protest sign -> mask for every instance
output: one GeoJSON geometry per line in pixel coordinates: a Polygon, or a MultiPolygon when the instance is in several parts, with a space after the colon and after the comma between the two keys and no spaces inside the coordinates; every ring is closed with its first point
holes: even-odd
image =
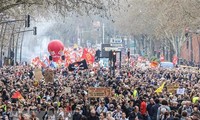
{"type": "Polygon", "coordinates": [[[100,67],[102,67],[107,68],[109,65],[109,59],[107,58],[100,58],[99,65],[100,63],[100,67]]]}
{"type": "Polygon", "coordinates": [[[177,90],[177,94],[182,95],[184,95],[185,91],[185,88],[178,88],[177,90]]]}
{"type": "Polygon", "coordinates": [[[44,75],[45,81],[46,83],[51,82],[55,81],[54,80],[54,74],[53,70],[47,69],[49,70],[45,70],[44,75]]]}
{"type": "Polygon", "coordinates": [[[111,88],[101,87],[95,88],[97,87],[89,87],[88,90],[88,97],[95,98],[99,98],[104,97],[111,96],[111,88]]]}
{"type": "Polygon", "coordinates": [[[62,94],[71,93],[71,87],[64,87],[62,94]]]}
{"type": "Polygon", "coordinates": [[[42,73],[41,69],[36,69],[34,70],[35,78],[35,79],[39,81],[40,80],[41,80],[43,76],[42,73]]]}
{"type": "Polygon", "coordinates": [[[167,85],[167,91],[170,93],[175,93],[176,91],[179,87],[179,85],[175,83],[176,84],[171,84],[167,85]]]}

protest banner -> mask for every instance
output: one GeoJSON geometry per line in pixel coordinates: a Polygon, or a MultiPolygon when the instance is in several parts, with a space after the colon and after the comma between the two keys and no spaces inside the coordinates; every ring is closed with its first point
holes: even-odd
{"type": "Polygon", "coordinates": [[[101,87],[96,88],[94,87],[89,87],[88,90],[88,97],[93,98],[100,98],[104,97],[111,96],[111,88],[101,87]]]}
{"type": "Polygon", "coordinates": [[[171,84],[167,85],[167,91],[170,93],[175,93],[178,88],[179,88],[179,84],[178,84],[174,83],[176,84],[171,84]]]}
{"type": "Polygon", "coordinates": [[[40,80],[41,80],[43,76],[42,73],[41,69],[36,69],[34,70],[35,78],[35,79],[39,81],[40,80]]]}
{"type": "Polygon", "coordinates": [[[53,70],[47,69],[46,71],[45,69],[44,75],[45,81],[46,83],[51,82],[55,81],[54,80],[54,74],[53,70]]]}

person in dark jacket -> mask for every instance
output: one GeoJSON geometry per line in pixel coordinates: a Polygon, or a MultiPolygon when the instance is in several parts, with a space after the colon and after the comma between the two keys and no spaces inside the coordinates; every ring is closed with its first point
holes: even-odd
{"type": "Polygon", "coordinates": [[[150,102],[147,106],[147,110],[149,115],[152,120],[153,117],[153,113],[154,115],[153,110],[154,109],[152,109],[155,104],[153,98],[152,99],[151,97],[150,102]]]}
{"type": "Polygon", "coordinates": [[[129,120],[135,120],[136,116],[135,111],[134,113],[134,108],[133,110],[129,115],[129,120]]]}
{"type": "Polygon", "coordinates": [[[157,114],[159,106],[160,108],[159,99],[156,99],[155,101],[155,105],[152,106],[152,110],[153,114],[152,116],[152,120],[156,120],[157,118],[157,114]]]}
{"type": "Polygon", "coordinates": [[[88,116],[88,120],[99,120],[99,117],[97,115],[95,110],[93,108],[90,112],[90,115],[88,116]]]}
{"type": "Polygon", "coordinates": [[[139,120],[143,120],[143,117],[140,111],[139,112],[139,107],[137,106],[136,105],[133,111],[134,112],[131,112],[129,116],[129,120],[135,120],[137,118],[139,120]]]}
{"type": "Polygon", "coordinates": [[[75,112],[73,116],[73,120],[79,120],[83,117],[82,116],[80,113],[80,108],[77,107],[75,112]]]}
{"type": "Polygon", "coordinates": [[[32,78],[34,74],[33,75],[33,70],[30,70],[29,73],[29,78],[32,79],[32,78]]]}

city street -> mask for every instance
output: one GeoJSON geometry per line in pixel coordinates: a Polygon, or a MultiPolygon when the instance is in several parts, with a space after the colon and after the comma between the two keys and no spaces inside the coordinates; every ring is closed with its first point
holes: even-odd
{"type": "Polygon", "coordinates": [[[0,9],[0,120],[200,120],[200,10],[200,0],[107,0],[1,0],[0,9]]]}

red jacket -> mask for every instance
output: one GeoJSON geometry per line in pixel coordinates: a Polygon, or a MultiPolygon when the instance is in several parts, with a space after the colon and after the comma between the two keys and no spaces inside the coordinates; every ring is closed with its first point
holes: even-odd
{"type": "Polygon", "coordinates": [[[71,106],[66,106],[66,110],[65,108],[66,112],[71,112],[72,110],[71,106]]]}
{"type": "Polygon", "coordinates": [[[140,111],[142,115],[146,115],[147,110],[147,106],[146,102],[142,101],[144,102],[141,102],[140,107],[140,111]]]}

